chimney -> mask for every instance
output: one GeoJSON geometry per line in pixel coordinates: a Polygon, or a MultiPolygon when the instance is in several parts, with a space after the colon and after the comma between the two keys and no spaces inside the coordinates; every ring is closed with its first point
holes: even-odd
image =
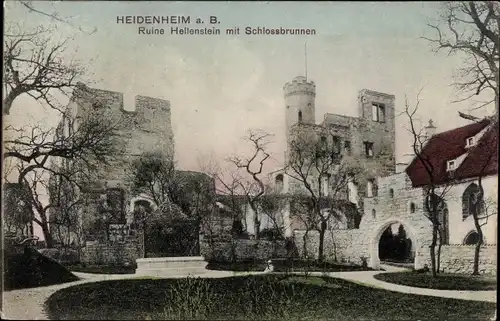
{"type": "Polygon", "coordinates": [[[434,126],[432,118],[431,120],[430,118],[428,126],[425,127],[425,135],[427,139],[428,139],[435,135],[436,131],[436,127],[434,126]]]}

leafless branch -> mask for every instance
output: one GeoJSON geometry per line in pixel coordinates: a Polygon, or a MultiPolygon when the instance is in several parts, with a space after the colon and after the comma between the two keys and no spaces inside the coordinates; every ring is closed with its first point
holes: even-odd
{"type": "Polygon", "coordinates": [[[10,24],[4,39],[4,78],[3,82],[5,93],[3,100],[3,115],[9,115],[14,102],[20,95],[27,95],[39,102],[61,112],[62,108],[54,95],[55,91],[68,95],[86,71],[86,67],[81,62],[68,58],[67,46],[70,38],[55,43],[50,29],[41,26],[33,31],[26,31],[20,26],[10,24]]]}
{"type": "Polygon", "coordinates": [[[464,97],[456,99],[456,101],[463,101],[480,94],[487,89],[492,91],[495,98],[490,101],[495,103],[498,116],[499,83],[500,13],[500,7],[497,2],[489,1],[468,2],[463,1],[459,2],[448,2],[443,4],[443,9],[441,13],[441,19],[442,25],[436,24],[427,25],[436,32],[435,38],[422,37],[433,45],[435,51],[445,50],[448,54],[462,53],[466,56],[463,65],[459,70],[461,81],[457,81],[455,85],[459,94],[464,94],[464,97]]]}
{"type": "Polygon", "coordinates": [[[39,9],[34,6],[33,1],[20,1],[21,4],[31,12],[33,12],[47,17],[61,23],[65,24],[82,32],[90,35],[94,34],[97,30],[97,28],[95,28],[91,31],[90,32],[83,29],[83,28],[72,23],[69,18],[64,18],[59,16],[58,12],[49,13],[39,9]]]}

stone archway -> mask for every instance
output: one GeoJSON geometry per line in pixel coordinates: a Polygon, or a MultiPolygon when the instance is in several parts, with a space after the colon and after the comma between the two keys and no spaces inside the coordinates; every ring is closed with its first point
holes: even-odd
{"type": "Polygon", "coordinates": [[[133,213],[135,208],[136,203],[140,204],[141,203],[148,203],[152,210],[156,210],[157,206],[155,202],[150,198],[146,196],[142,195],[138,195],[140,196],[133,197],[130,201],[130,212],[133,213]]]}
{"type": "Polygon", "coordinates": [[[385,221],[381,223],[373,230],[374,232],[370,235],[369,244],[369,253],[370,257],[369,266],[374,269],[380,269],[379,246],[379,242],[383,233],[386,229],[394,224],[401,224],[405,230],[407,234],[408,238],[410,238],[412,242],[412,249],[414,252],[414,269],[420,269],[421,265],[419,257],[419,250],[420,240],[416,237],[417,235],[414,229],[407,221],[399,219],[393,218],[385,221]]]}

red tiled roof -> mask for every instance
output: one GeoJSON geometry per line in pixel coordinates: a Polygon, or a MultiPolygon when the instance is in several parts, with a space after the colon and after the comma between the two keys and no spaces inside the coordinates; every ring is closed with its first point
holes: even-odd
{"type": "Polygon", "coordinates": [[[490,127],[487,131],[473,147],[469,148],[465,148],[467,138],[474,136],[491,124],[489,119],[485,119],[480,122],[475,123],[434,135],[424,147],[421,155],[432,167],[432,173],[430,176],[419,157],[415,157],[411,164],[407,167],[406,171],[414,187],[424,186],[429,184],[431,180],[431,176],[435,184],[443,184],[448,182],[452,179],[446,169],[447,165],[447,161],[455,159],[468,152],[466,158],[454,172],[453,180],[497,174],[498,170],[498,123],[490,127]]]}

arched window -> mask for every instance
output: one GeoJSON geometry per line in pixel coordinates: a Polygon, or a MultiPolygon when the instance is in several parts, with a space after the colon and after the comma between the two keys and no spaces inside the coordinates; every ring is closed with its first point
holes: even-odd
{"type": "Polygon", "coordinates": [[[303,119],[302,115],[302,111],[299,111],[298,114],[298,122],[302,122],[302,117],[303,119]]]}
{"type": "Polygon", "coordinates": [[[464,240],[464,244],[467,245],[474,245],[478,243],[479,239],[479,235],[476,231],[472,231],[468,233],[464,240]]]}
{"type": "Polygon", "coordinates": [[[283,187],[284,179],[283,174],[278,174],[275,178],[275,183],[276,189],[279,193],[280,192],[282,191],[284,186],[283,187]]]}
{"type": "Polygon", "coordinates": [[[442,209],[444,210],[439,211],[438,217],[440,225],[439,227],[441,234],[442,240],[442,244],[449,244],[449,234],[448,219],[449,213],[447,208],[442,209]]]}
{"type": "Polygon", "coordinates": [[[411,202],[410,205],[410,213],[415,213],[416,208],[415,203],[411,202]]]}
{"type": "Polygon", "coordinates": [[[465,190],[462,196],[462,216],[463,220],[464,220],[476,210],[478,215],[483,211],[484,204],[483,200],[479,200],[480,192],[479,186],[475,183],[471,183],[465,190]]]}
{"type": "Polygon", "coordinates": [[[389,190],[389,194],[390,198],[394,198],[394,190],[392,188],[389,190]]]}
{"type": "Polygon", "coordinates": [[[372,218],[375,219],[376,217],[376,210],[374,209],[372,209],[372,218]]]}

